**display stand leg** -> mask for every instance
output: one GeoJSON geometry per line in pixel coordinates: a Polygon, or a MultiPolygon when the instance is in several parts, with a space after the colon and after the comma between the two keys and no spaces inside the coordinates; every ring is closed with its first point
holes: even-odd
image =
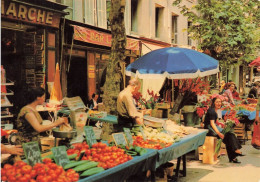
{"type": "Polygon", "coordinates": [[[184,178],[186,175],[186,155],[182,155],[184,156],[178,157],[177,164],[175,172],[175,177],[178,178],[179,176],[179,172],[181,172],[184,178]],[[180,171],[180,165],[182,159],[183,165],[183,170],[180,171]]]}
{"type": "Polygon", "coordinates": [[[150,175],[151,182],[155,182],[156,181],[155,178],[155,171],[151,170],[151,177],[150,175]]]}

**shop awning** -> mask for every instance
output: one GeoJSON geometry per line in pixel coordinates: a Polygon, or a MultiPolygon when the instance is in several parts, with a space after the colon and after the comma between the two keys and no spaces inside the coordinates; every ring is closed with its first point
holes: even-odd
{"type": "MultiPolygon", "coordinates": [[[[79,26],[75,25],[71,25],[74,27],[74,40],[76,40],[94,44],[111,47],[112,37],[112,35],[108,33],[103,32],[94,30],[89,28],[79,26]]],[[[127,38],[127,42],[126,49],[131,50],[139,50],[139,40],[134,39],[130,38],[127,38]]]]}

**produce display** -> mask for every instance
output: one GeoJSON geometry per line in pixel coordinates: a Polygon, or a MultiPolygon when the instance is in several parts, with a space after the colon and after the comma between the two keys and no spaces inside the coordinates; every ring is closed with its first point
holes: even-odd
{"type": "Polygon", "coordinates": [[[133,146],[138,146],[143,148],[156,149],[160,150],[160,149],[171,146],[172,144],[173,143],[168,143],[158,140],[150,140],[148,139],[144,140],[142,136],[133,136],[133,141],[134,139],[133,146]]]}
{"type": "Polygon", "coordinates": [[[23,161],[19,161],[15,163],[13,164],[15,165],[5,164],[3,168],[1,168],[1,181],[16,182],[51,182],[49,181],[56,182],[75,182],[79,180],[79,175],[75,170],[71,169],[69,169],[66,171],[60,166],[52,162],[52,160],[48,158],[44,158],[46,159],[43,159],[43,163],[36,163],[33,167],[29,165],[23,161]]]}
{"type": "Polygon", "coordinates": [[[142,148],[138,146],[128,146],[121,145],[117,146],[125,150],[126,154],[133,156],[139,156],[137,155],[141,156],[147,153],[147,149],[146,148],[142,148]]]}
{"type": "MultiPolygon", "coordinates": [[[[108,146],[104,143],[99,142],[92,145],[92,148],[88,148],[90,147],[84,142],[82,143],[73,144],[73,148],[67,150],[67,154],[69,155],[73,154],[77,154],[76,160],[80,155],[82,151],[84,153],[81,160],[88,160],[97,163],[92,163],[93,166],[97,167],[101,167],[105,169],[112,168],[118,165],[126,162],[132,159],[132,156],[127,154],[125,150],[121,148],[114,146],[108,146]],[[93,164],[97,164],[96,166],[93,164]]],[[[97,172],[101,169],[97,168],[97,172]]],[[[74,168],[77,172],[78,170],[74,168]]]]}

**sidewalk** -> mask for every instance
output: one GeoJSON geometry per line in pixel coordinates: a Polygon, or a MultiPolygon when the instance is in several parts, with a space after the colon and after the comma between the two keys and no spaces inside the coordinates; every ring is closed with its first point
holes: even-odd
{"type": "MultiPolygon", "coordinates": [[[[208,164],[204,164],[200,161],[194,160],[191,156],[187,155],[187,173],[186,177],[179,177],[178,182],[260,182],[260,150],[254,149],[251,145],[251,140],[248,140],[245,145],[242,145],[241,152],[247,156],[239,157],[237,158],[242,162],[239,164],[229,163],[227,155],[219,157],[217,163],[212,165],[208,164]]],[[[173,162],[176,164],[176,161],[173,162]]]]}

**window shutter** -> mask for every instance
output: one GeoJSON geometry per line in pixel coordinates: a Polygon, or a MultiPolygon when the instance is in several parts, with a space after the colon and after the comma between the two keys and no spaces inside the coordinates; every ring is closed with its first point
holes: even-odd
{"type": "Polygon", "coordinates": [[[94,13],[95,9],[94,2],[93,0],[86,0],[85,5],[85,13],[86,11],[85,19],[85,23],[87,24],[94,25],[94,13]]]}
{"type": "Polygon", "coordinates": [[[105,28],[105,29],[107,28],[107,24],[106,19],[107,21],[106,14],[106,0],[97,0],[97,21],[98,27],[105,28]]]}
{"type": "Polygon", "coordinates": [[[82,4],[83,6],[83,0],[76,0],[75,3],[75,7],[73,8],[77,11],[73,11],[75,12],[75,15],[74,20],[79,22],[83,22],[83,9],[82,4]]]}

